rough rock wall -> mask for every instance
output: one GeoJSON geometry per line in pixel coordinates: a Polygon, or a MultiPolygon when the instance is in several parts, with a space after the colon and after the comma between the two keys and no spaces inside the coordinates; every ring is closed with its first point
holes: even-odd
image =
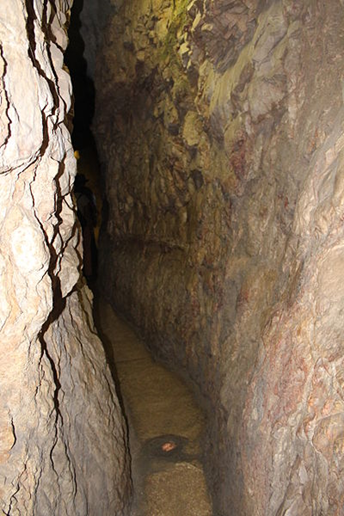
{"type": "Polygon", "coordinates": [[[124,515],[130,489],[124,425],[110,372],[106,364],[103,349],[92,325],[91,295],[87,287],[76,289],[80,266],[80,232],[76,225],[71,190],[76,168],[70,136],[65,124],[71,98],[70,77],[63,67],[63,52],[67,44],[66,29],[71,1],[3,0],[0,16],[0,291],[0,326],[1,330],[0,377],[0,514],[12,515],[124,515]]]}
{"type": "Polygon", "coordinates": [[[147,334],[156,354],[182,368],[200,386],[211,408],[207,452],[209,481],[213,490],[216,515],[344,515],[344,489],[343,318],[344,300],[343,207],[344,181],[343,93],[344,9],[340,0],[273,1],[243,0],[146,1],[130,0],[119,5],[106,31],[96,77],[97,99],[96,133],[106,175],[109,218],[103,237],[100,273],[109,295],[147,334]]]}

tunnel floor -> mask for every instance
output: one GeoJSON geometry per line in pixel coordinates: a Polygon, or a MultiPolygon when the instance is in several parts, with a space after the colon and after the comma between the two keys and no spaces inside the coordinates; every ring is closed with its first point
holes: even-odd
{"type": "Polygon", "coordinates": [[[130,451],[132,459],[132,470],[135,498],[135,505],[131,516],[212,516],[212,511],[201,462],[202,435],[204,427],[204,416],[194,399],[193,395],[180,378],[153,360],[146,348],[129,326],[115,314],[111,306],[103,300],[97,300],[98,324],[110,364],[115,369],[129,427],[130,451]]]}

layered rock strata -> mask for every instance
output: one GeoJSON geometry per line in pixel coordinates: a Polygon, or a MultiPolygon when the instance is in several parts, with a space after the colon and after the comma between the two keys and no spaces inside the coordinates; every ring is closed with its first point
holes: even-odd
{"type": "Polygon", "coordinates": [[[343,94],[344,10],[340,0],[270,1],[247,0],[183,1],[156,0],[149,2],[130,0],[119,3],[105,34],[96,76],[97,100],[96,134],[106,176],[108,219],[103,238],[102,259],[103,285],[115,303],[145,332],[156,355],[179,367],[199,386],[208,401],[211,414],[207,448],[208,478],[213,491],[217,516],[325,515],[343,514],[344,425],[343,324],[344,295],[343,212],[344,181],[343,94]]]}
{"type": "Polygon", "coordinates": [[[130,488],[124,425],[112,378],[106,363],[103,349],[92,324],[91,295],[86,286],[75,287],[79,278],[81,261],[80,232],[75,219],[74,205],[71,193],[76,166],[66,121],[71,104],[70,78],[63,65],[63,53],[67,44],[66,32],[72,1],[3,0],[0,18],[0,276],[0,318],[1,338],[0,373],[0,513],[8,515],[125,515],[130,488]]]}

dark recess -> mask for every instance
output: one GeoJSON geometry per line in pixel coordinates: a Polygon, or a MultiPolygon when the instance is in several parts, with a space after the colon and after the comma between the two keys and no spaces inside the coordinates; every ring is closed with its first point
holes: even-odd
{"type": "Polygon", "coordinates": [[[95,91],[93,82],[91,78],[87,76],[87,62],[83,56],[85,45],[80,32],[81,25],[80,14],[83,8],[84,0],[75,0],[72,9],[71,23],[68,31],[69,37],[69,45],[65,53],[65,62],[69,69],[73,86],[74,102],[74,114],[72,138],[73,145],[76,150],[95,145],[91,129],[91,125],[94,114],[95,100],[95,91]]]}

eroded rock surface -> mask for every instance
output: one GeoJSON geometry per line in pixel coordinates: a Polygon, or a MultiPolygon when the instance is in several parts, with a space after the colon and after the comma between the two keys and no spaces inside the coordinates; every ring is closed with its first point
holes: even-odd
{"type": "Polygon", "coordinates": [[[63,66],[63,51],[68,43],[66,34],[71,1],[42,2],[34,0],[6,0],[1,4],[0,25],[0,271],[0,317],[1,339],[0,368],[0,514],[12,515],[125,515],[130,488],[124,426],[111,375],[106,364],[102,346],[93,329],[90,292],[85,286],[76,288],[80,266],[80,232],[76,224],[71,191],[76,168],[69,132],[65,124],[71,103],[70,78],[63,66]]]}
{"type": "Polygon", "coordinates": [[[208,473],[218,515],[344,515],[343,456],[344,417],[343,392],[343,220],[343,36],[344,10],[340,0],[214,1],[120,1],[105,33],[96,79],[98,95],[96,128],[100,153],[105,168],[109,214],[102,252],[103,284],[117,305],[147,333],[157,355],[181,367],[197,383],[209,402],[211,414],[208,450],[208,473]]]}

